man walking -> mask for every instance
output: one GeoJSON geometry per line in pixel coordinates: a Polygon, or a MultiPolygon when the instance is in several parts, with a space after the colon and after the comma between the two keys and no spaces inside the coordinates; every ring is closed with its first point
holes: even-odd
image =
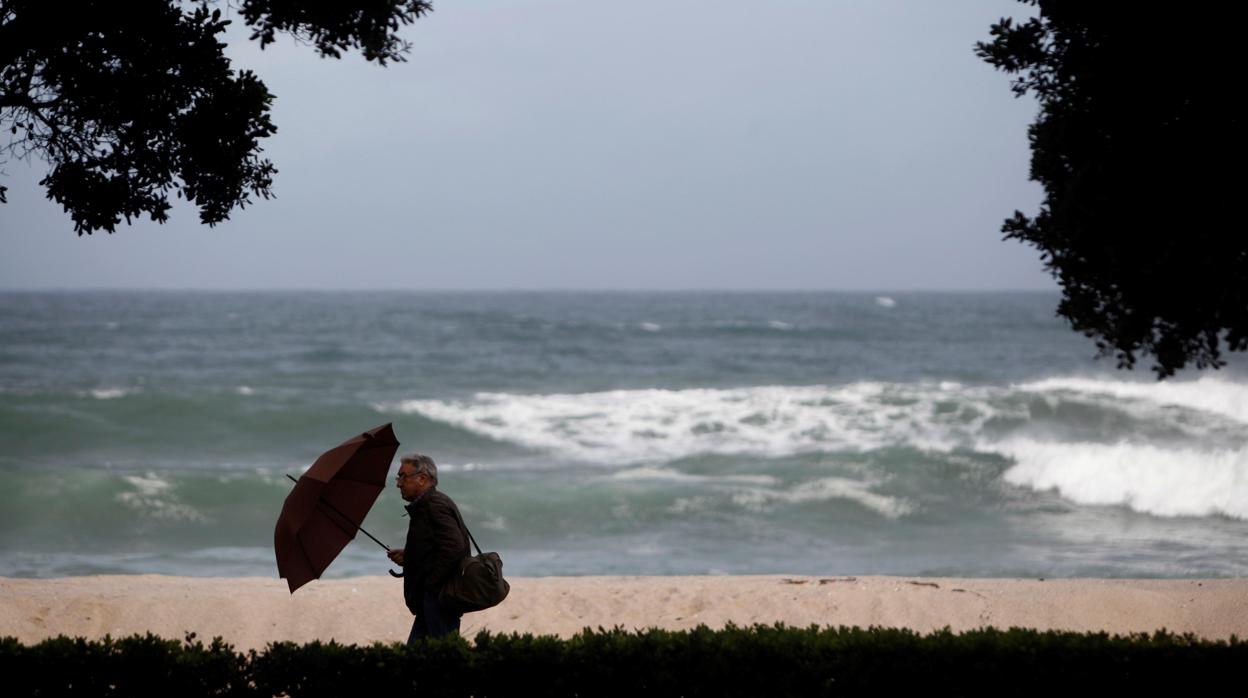
{"type": "Polygon", "coordinates": [[[438,593],[463,558],[469,555],[469,540],[456,505],[448,496],[437,490],[437,469],[432,459],[425,455],[414,453],[402,457],[396,482],[401,495],[408,503],[409,528],[404,548],[389,550],[389,558],[404,568],[404,594],[406,605],[415,616],[408,644],[425,637],[439,637],[459,630],[461,614],[438,603],[438,593]]]}

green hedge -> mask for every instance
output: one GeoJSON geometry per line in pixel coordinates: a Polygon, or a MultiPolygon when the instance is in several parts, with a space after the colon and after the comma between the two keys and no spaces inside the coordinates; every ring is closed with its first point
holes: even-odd
{"type": "Polygon", "coordinates": [[[877,694],[881,689],[912,691],[914,695],[1032,695],[1092,691],[1188,694],[1230,682],[1236,686],[1248,665],[1248,644],[1233,637],[1229,642],[1210,642],[1164,632],[1126,636],[1012,629],[1007,631],[987,629],[955,634],[947,630],[923,636],[907,630],[876,628],[791,628],[781,625],[683,631],[587,630],[568,640],[547,636],[478,634],[473,644],[457,636],[406,647],[400,644],[360,646],[315,642],[309,644],[273,643],[261,652],[239,653],[218,638],[206,645],[191,635],[181,642],[146,635],[96,641],[58,637],[28,647],[11,638],[0,639],[0,672],[6,696],[366,696],[373,698],[396,696],[801,696],[877,694]]]}

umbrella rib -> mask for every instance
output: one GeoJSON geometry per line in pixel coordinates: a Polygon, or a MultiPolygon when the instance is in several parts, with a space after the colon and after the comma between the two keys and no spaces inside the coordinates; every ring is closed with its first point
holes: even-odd
{"type": "MultiPolygon", "coordinates": [[[[316,567],[308,552],[304,547],[303,542],[298,536],[292,536],[295,543],[293,547],[298,550],[306,563],[308,570],[314,572],[312,579],[319,579],[321,572],[315,572],[316,567]]],[[[293,590],[291,592],[293,595],[293,590]]]]}
{"type": "Polygon", "coordinates": [[[322,498],[318,498],[318,503],[326,506],[328,510],[336,514],[338,518],[326,515],[326,518],[344,533],[353,538],[358,527],[353,521],[322,498]],[[345,520],[351,527],[350,529],[344,526],[339,519],[345,520]]]}
{"type": "MultiPolygon", "coordinates": [[[[322,497],[318,499],[318,503],[326,506],[345,520],[352,525],[355,530],[362,532],[372,540],[389,552],[390,548],[373,536],[359,525],[355,523],[352,519],[335,507],[322,497]]],[[[352,538],[354,537],[354,530],[349,532],[352,538]]],[[[339,526],[340,530],[343,527],[339,526]]]]}
{"type": "MultiPolygon", "coordinates": [[[[351,518],[336,508],[327,500],[322,496],[318,496],[317,501],[318,504],[323,504],[343,518],[356,529],[363,533],[388,552],[391,548],[376,538],[360,525],[355,523],[351,518]]],[[[288,474],[285,476],[293,482],[299,482],[294,478],[288,474]]],[[[350,534],[353,539],[354,535],[352,531],[350,534]]],[[[352,482],[359,482],[352,479],[352,482]]]]}

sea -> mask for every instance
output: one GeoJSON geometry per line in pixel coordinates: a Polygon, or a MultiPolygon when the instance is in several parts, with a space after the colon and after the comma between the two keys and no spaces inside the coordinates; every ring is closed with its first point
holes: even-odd
{"type": "MultiPolygon", "coordinates": [[[[501,555],[508,575],[908,575],[986,577],[1235,577],[1248,575],[1248,372],[1238,365],[1158,381],[1145,356],[1134,370],[1121,370],[1055,313],[1058,293],[441,292],[64,292],[0,292],[0,576],[37,578],[105,574],[277,577],[272,530],[292,482],[324,451],[374,426],[391,423],[404,452],[424,452],[438,463],[441,489],[455,499],[480,546],[501,555]]],[[[381,546],[359,535],[326,571],[326,578],[384,574],[390,565],[381,546]]],[[[407,522],[397,489],[383,491],[362,525],[385,544],[402,545],[407,522]]]]}

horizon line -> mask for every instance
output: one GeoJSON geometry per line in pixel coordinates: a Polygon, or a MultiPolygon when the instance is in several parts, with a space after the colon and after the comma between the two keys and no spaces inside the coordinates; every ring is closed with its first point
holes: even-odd
{"type": "Polygon", "coordinates": [[[65,293],[88,292],[153,292],[186,293],[418,293],[442,294],[463,293],[566,293],[570,294],[687,293],[742,294],[748,293],[797,294],[841,293],[846,294],[900,294],[933,293],[965,294],[980,293],[1027,293],[1048,294],[1061,292],[1060,288],[1045,289],[1025,288],[882,288],[867,289],[847,288],[590,288],[561,287],[535,288],[480,287],[472,288],[404,288],[394,287],[360,288],[270,287],[170,287],[166,286],[134,287],[119,286],[115,287],[0,287],[0,293],[65,293]]]}

